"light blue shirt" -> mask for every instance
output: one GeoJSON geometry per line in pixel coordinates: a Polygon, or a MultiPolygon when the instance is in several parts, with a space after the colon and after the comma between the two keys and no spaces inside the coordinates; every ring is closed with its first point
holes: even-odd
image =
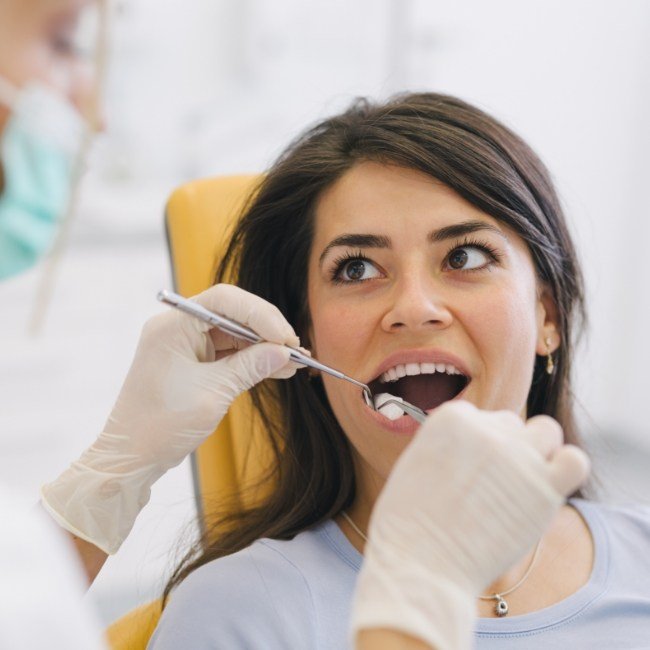
{"type": "MultiPolygon", "coordinates": [[[[264,539],[237,553],[211,562],[194,571],[175,591],[149,644],[149,650],[176,650],[180,648],[232,650],[344,650],[347,646],[348,622],[354,586],[362,558],[335,523],[330,520],[287,541],[264,539]]],[[[591,530],[595,548],[594,563],[590,580],[574,594],[555,605],[533,613],[496,619],[481,618],[476,622],[476,650],[507,649],[546,650],[553,648],[580,650],[650,649],[650,509],[638,506],[623,509],[575,499],[573,504],[580,512],[591,530]]]]}

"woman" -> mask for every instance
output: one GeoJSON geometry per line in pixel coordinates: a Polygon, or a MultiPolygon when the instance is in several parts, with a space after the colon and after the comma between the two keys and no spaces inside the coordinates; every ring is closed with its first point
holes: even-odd
{"type": "MultiPolygon", "coordinates": [[[[413,563],[423,567],[434,548],[435,576],[463,595],[449,615],[464,620],[481,588],[479,643],[518,644],[523,629],[542,647],[577,635],[593,646],[588,624],[604,624],[604,609],[592,608],[565,633],[536,610],[569,620],[602,590],[605,540],[599,520],[638,545],[648,540],[648,515],[608,510],[577,501],[559,511],[537,548],[544,521],[531,497],[528,512],[519,498],[544,472],[522,440],[540,438],[534,428],[544,429],[541,457],[559,446],[559,430],[544,420],[525,425],[523,419],[545,414],[559,421],[567,441],[575,441],[569,378],[574,321],[582,309],[581,277],[558,203],[544,167],[522,141],[482,112],[448,96],[409,95],[377,107],[362,103],[313,129],[291,147],[269,173],[244,214],[217,278],[223,281],[237,267],[240,290],[220,284],[198,300],[246,323],[275,343],[299,344],[292,327],[317,358],[371,384],[375,393],[392,392],[429,410],[450,399],[474,404],[471,418],[458,403],[435,410],[414,442],[444,440],[432,458],[430,482],[442,498],[431,516],[430,537],[413,563]],[[482,435],[464,436],[486,430],[502,444],[481,446],[482,435]],[[518,540],[517,550],[484,542],[518,540]]],[[[216,333],[206,341],[204,328],[179,314],[165,314],[148,325],[119,399],[101,437],[64,475],[43,489],[44,505],[63,526],[85,541],[90,563],[119,548],[155,480],[207,437],[236,394],[269,376],[292,378],[272,386],[261,384],[254,395],[278,455],[274,476],[278,486],[261,506],[220,521],[206,553],[181,565],[169,587],[181,584],[173,593],[151,647],[344,647],[350,608],[370,514],[381,488],[416,429],[407,416],[391,420],[366,408],[358,392],[339,381],[294,371],[282,346],[254,346],[233,354],[233,342],[216,333]]],[[[621,572],[604,603],[617,606],[624,597],[637,599],[637,610],[617,610],[630,638],[646,638],[648,603],[621,572]]],[[[438,647],[465,647],[462,636],[415,633],[438,647]]],[[[389,507],[390,519],[405,529],[425,525],[414,516],[401,521],[389,507]]],[[[554,497],[541,499],[545,489],[530,492],[549,514],[554,497]]],[[[371,541],[379,548],[387,528],[374,525],[371,541]]],[[[626,566],[626,548],[614,549],[626,566]]]]}
{"type": "MultiPolygon", "coordinates": [[[[510,411],[523,419],[544,413],[558,420],[569,442],[577,440],[570,383],[573,331],[582,312],[582,282],[573,247],[549,175],[533,152],[516,136],[487,115],[456,99],[432,94],[402,96],[384,105],[357,104],[344,114],[321,123],[291,146],[265,178],[237,227],[217,278],[218,282],[238,268],[238,286],[276,305],[316,358],[370,384],[374,392],[395,394],[428,410],[460,397],[485,411],[510,411]]],[[[303,647],[290,641],[309,639],[326,647],[342,647],[347,614],[373,505],[393,466],[417,428],[407,415],[391,420],[370,410],[353,387],[329,377],[298,373],[288,381],[255,388],[256,402],[276,447],[276,489],[261,506],[233,516],[199,556],[185,561],[168,586],[177,586],[151,646],[156,649],[187,643],[193,647],[251,647],[265,633],[269,647],[303,647]]],[[[526,647],[565,646],[576,639],[582,646],[632,647],[644,643],[650,629],[650,599],[636,580],[640,570],[647,584],[650,570],[638,566],[635,555],[650,540],[650,519],[647,512],[612,510],[576,499],[561,510],[537,546],[497,578],[478,601],[477,647],[521,647],[521,635],[527,635],[526,647]]],[[[488,484],[507,491],[496,473],[488,484]]],[[[488,466],[477,470],[482,477],[494,470],[488,466]]]]}

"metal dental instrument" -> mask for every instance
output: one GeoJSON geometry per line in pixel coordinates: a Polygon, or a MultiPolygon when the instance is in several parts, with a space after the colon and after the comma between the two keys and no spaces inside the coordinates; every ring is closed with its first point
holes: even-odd
{"type": "MultiPolygon", "coordinates": [[[[251,343],[257,343],[265,341],[259,335],[249,328],[234,320],[215,313],[203,307],[196,302],[185,298],[171,291],[161,289],[157,296],[158,300],[176,308],[210,324],[228,334],[251,343]]],[[[308,366],[352,383],[361,388],[367,405],[374,410],[378,410],[375,406],[372,393],[367,385],[352,378],[339,371],[317,361],[293,347],[287,346],[291,350],[290,359],[303,365],[308,366]]],[[[395,399],[388,399],[383,404],[391,403],[396,405],[415,420],[421,423],[426,419],[426,413],[412,404],[395,399]]]]}
{"type": "MultiPolygon", "coordinates": [[[[426,418],[426,413],[420,408],[415,406],[408,402],[394,399],[389,399],[384,402],[384,404],[390,403],[397,405],[401,409],[408,415],[414,419],[419,423],[423,423],[426,418]]],[[[373,409],[374,407],[374,401],[373,403],[373,409]]]]}

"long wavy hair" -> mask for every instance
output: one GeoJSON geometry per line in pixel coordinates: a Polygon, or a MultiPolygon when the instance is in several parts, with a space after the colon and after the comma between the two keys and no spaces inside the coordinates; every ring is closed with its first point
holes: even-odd
{"type": "MultiPolygon", "coordinates": [[[[545,358],[537,357],[527,403],[528,415],[549,414],[562,424],[567,442],[578,443],[571,386],[571,363],[576,331],[585,317],[582,276],[559,200],[544,164],[522,139],[489,115],[454,97],[432,93],[398,95],[384,104],[358,100],[343,114],[324,120],[296,139],[266,174],[241,215],[215,277],[216,282],[235,279],[238,285],[276,305],[306,344],[310,323],[307,298],[307,269],[312,241],[315,206],[321,193],[355,165],[365,160],[416,169],[447,185],[474,206],[513,229],[529,246],[539,282],[549,288],[555,302],[561,343],[555,355],[555,373],[545,373],[545,358]]],[[[164,597],[194,569],[214,559],[239,551],[259,538],[290,539],[298,533],[332,517],[353,503],[355,496],[355,479],[350,446],[329,404],[321,381],[301,371],[288,381],[265,381],[251,392],[252,401],[268,435],[275,458],[267,477],[274,487],[261,502],[250,507],[234,509],[228,504],[176,569],[166,587],[164,597]]]]}

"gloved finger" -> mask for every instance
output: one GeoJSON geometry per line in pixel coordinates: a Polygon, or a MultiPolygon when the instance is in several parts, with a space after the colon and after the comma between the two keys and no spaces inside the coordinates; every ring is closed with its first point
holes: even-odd
{"type": "Polygon", "coordinates": [[[523,423],[522,418],[514,412],[509,410],[500,410],[498,411],[493,411],[489,413],[489,417],[500,422],[509,429],[513,429],[517,430],[520,429],[523,423]]]}
{"type": "Polygon", "coordinates": [[[421,428],[425,427],[451,426],[460,418],[474,417],[478,409],[471,402],[464,400],[445,401],[429,413],[421,428]]]}
{"type": "Polygon", "coordinates": [[[550,459],[557,450],[562,446],[564,439],[564,435],[562,427],[556,420],[549,416],[543,415],[531,417],[526,423],[524,429],[524,437],[541,455],[544,459],[550,459]]]}
{"type": "MultiPolygon", "coordinates": [[[[277,307],[265,300],[233,285],[223,284],[218,284],[192,298],[204,307],[217,313],[233,319],[245,325],[256,332],[259,336],[266,340],[296,347],[300,343],[296,333],[277,307]]],[[[204,331],[211,329],[210,325],[196,319],[204,331]]]]}
{"type": "Polygon", "coordinates": [[[287,347],[271,343],[259,343],[250,346],[223,359],[206,365],[210,365],[210,372],[214,377],[214,387],[228,404],[240,394],[256,384],[283,369],[290,363],[290,351],[287,347]]]}
{"type": "Polygon", "coordinates": [[[574,492],[585,482],[589,475],[590,471],[590,462],[585,452],[573,445],[564,445],[555,452],[549,464],[549,475],[550,481],[554,488],[564,496],[568,496],[574,492]]]}
{"type": "Polygon", "coordinates": [[[222,331],[217,328],[213,328],[206,333],[210,343],[210,348],[214,351],[214,356],[209,360],[217,360],[252,345],[247,341],[235,337],[222,331]]]}
{"type": "MultiPolygon", "coordinates": [[[[218,349],[215,354],[212,360],[216,361],[224,358],[248,347],[255,345],[239,339],[233,339],[230,341],[231,347],[225,350],[218,349]]],[[[302,363],[291,361],[279,370],[270,375],[270,378],[277,379],[287,379],[293,376],[297,371],[305,367],[302,363]]],[[[311,358],[311,352],[303,347],[297,348],[307,356],[311,358]]],[[[209,335],[214,339],[212,330],[209,335]]]]}
{"type": "Polygon", "coordinates": [[[512,411],[506,410],[488,412],[486,417],[494,428],[494,434],[502,436],[513,436],[520,439],[524,427],[524,423],[521,417],[512,411]]]}
{"type": "Polygon", "coordinates": [[[286,366],[275,372],[269,378],[276,379],[287,379],[291,377],[300,369],[305,367],[295,362],[289,362],[286,366]]]}
{"type": "MultiPolygon", "coordinates": [[[[297,362],[292,361],[284,367],[279,370],[271,375],[271,378],[276,379],[287,379],[291,377],[299,370],[306,367],[304,365],[297,362]]],[[[299,350],[304,354],[309,357],[311,357],[311,352],[303,347],[298,347],[299,350]]]]}

